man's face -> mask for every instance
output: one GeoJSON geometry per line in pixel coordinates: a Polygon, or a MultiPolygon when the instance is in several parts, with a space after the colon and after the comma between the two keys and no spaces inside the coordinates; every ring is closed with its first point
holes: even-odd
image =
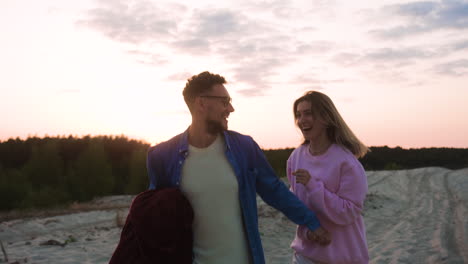
{"type": "Polygon", "coordinates": [[[205,100],[206,109],[205,116],[205,120],[207,128],[207,132],[211,134],[216,134],[228,129],[228,118],[231,112],[234,112],[234,109],[231,103],[231,99],[229,94],[224,85],[220,84],[215,84],[210,92],[200,95],[201,99],[205,100]]]}

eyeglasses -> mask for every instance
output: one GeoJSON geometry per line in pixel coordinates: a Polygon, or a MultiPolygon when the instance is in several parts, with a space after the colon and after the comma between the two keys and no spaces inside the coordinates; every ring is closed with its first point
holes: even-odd
{"type": "Polygon", "coordinates": [[[216,96],[204,95],[199,96],[201,97],[210,98],[221,99],[220,101],[222,102],[224,107],[228,107],[232,102],[232,98],[227,96],[216,96]]]}

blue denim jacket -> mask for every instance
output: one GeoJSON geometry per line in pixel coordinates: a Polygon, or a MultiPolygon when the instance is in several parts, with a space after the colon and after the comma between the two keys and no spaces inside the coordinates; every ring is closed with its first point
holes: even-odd
{"type": "MultiPolygon", "coordinates": [[[[254,264],[261,264],[265,263],[264,255],[258,225],[258,221],[256,197],[256,193],[269,205],[280,211],[297,225],[306,225],[309,229],[314,230],[320,227],[319,221],[313,212],[308,209],[286,186],[275,174],[257,143],[250,136],[242,135],[233,131],[225,131],[224,136],[226,147],[225,154],[235,173],[239,186],[239,198],[251,255],[254,264]]],[[[150,189],[157,189],[167,187],[180,187],[182,167],[188,154],[188,129],[185,132],[157,145],[150,148],[147,157],[147,166],[150,183],[150,189]]]]}

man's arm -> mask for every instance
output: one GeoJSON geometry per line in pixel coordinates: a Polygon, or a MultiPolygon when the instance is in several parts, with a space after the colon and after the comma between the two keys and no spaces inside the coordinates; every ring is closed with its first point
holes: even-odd
{"type": "Polygon", "coordinates": [[[314,231],[307,237],[310,239],[324,245],[328,244],[330,240],[329,232],[322,228],[321,229],[320,223],[314,212],[308,209],[287,187],[276,175],[274,171],[268,162],[263,152],[255,141],[252,140],[254,145],[253,155],[254,165],[257,170],[256,173],[256,188],[257,192],[266,203],[280,211],[293,222],[299,225],[304,225],[308,227],[308,229],[314,231]]]}
{"type": "Polygon", "coordinates": [[[149,180],[149,188],[147,189],[151,190],[156,189],[157,185],[157,175],[156,170],[154,166],[156,161],[156,156],[157,154],[155,150],[155,146],[151,147],[150,147],[147,153],[147,157],[146,162],[147,169],[149,180]]]}

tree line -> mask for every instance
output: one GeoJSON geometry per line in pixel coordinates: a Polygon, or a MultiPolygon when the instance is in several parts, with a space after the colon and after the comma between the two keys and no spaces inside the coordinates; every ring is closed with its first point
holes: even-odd
{"type": "MultiPolygon", "coordinates": [[[[393,170],[412,169],[424,167],[441,167],[449,169],[459,169],[468,167],[468,148],[418,148],[404,149],[400,147],[391,148],[387,146],[381,146],[377,147],[370,147],[370,151],[364,157],[359,159],[366,171],[379,170],[393,170]]],[[[294,149],[292,148],[281,149],[263,150],[275,171],[282,177],[286,177],[286,161],[294,149]]]]}
{"type": "MultiPolygon", "coordinates": [[[[87,201],[99,196],[126,194],[136,194],[148,188],[148,179],[146,169],[146,155],[149,144],[145,142],[131,139],[124,136],[93,136],[77,137],[69,136],[67,137],[47,137],[43,138],[31,137],[24,140],[18,138],[0,142],[0,210],[7,210],[19,208],[44,207],[56,206],[75,201],[87,201]]],[[[407,169],[422,167],[435,166],[456,169],[468,167],[468,149],[440,148],[404,149],[399,147],[391,148],[385,147],[371,147],[371,151],[365,157],[360,160],[366,170],[384,170],[407,169]]],[[[288,149],[264,150],[265,155],[276,172],[281,177],[285,177],[286,161],[293,149],[288,149]]]]}
{"type": "Polygon", "coordinates": [[[146,154],[149,144],[139,141],[129,139],[124,136],[87,136],[80,138],[70,136],[68,137],[48,137],[42,138],[32,137],[25,140],[13,139],[0,143],[0,210],[5,210],[17,208],[44,207],[60,205],[73,201],[86,201],[98,196],[121,194],[135,194],[148,188],[146,172],[146,154]]]}

